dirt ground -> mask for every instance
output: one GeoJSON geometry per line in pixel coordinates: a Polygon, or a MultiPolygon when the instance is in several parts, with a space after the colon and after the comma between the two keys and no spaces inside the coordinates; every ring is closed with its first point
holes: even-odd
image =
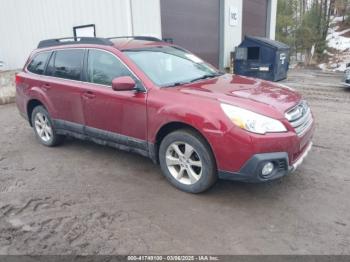
{"type": "Polygon", "coordinates": [[[85,142],[70,139],[62,146],[52,149],[42,146],[37,142],[31,129],[19,115],[14,104],[0,106],[0,254],[241,254],[350,254],[350,91],[339,87],[340,75],[322,73],[318,71],[293,71],[285,83],[299,90],[309,101],[316,117],[317,129],[314,139],[315,146],[302,166],[294,174],[279,180],[264,184],[249,184],[221,181],[207,193],[198,195],[186,194],[175,189],[163,177],[159,168],[146,158],[85,142]]]}

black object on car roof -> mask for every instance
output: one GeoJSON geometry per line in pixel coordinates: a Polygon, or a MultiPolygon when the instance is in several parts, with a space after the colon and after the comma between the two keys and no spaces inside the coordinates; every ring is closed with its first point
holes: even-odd
{"type": "Polygon", "coordinates": [[[61,38],[49,39],[40,41],[37,48],[45,48],[49,47],[65,45],[80,44],[90,44],[103,45],[112,46],[113,44],[114,43],[110,40],[121,39],[132,39],[136,40],[149,41],[161,42],[163,41],[155,37],[143,36],[120,36],[116,37],[105,38],[95,37],[69,37],[61,38]]]}

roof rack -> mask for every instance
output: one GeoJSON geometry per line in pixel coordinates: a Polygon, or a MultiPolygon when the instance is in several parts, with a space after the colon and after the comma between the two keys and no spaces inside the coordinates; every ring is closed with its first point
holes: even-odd
{"type": "Polygon", "coordinates": [[[115,39],[126,39],[124,38],[129,39],[127,38],[138,40],[149,41],[162,42],[162,40],[156,37],[148,36],[118,36],[116,37],[111,37],[107,38],[110,40],[115,39]]]}
{"type": "Polygon", "coordinates": [[[63,38],[51,39],[40,41],[37,48],[44,48],[48,47],[64,45],[77,44],[89,44],[106,45],[110,46],[114,44],[107,38],[87,37],[66,37],[68,38],[63,38]]]}

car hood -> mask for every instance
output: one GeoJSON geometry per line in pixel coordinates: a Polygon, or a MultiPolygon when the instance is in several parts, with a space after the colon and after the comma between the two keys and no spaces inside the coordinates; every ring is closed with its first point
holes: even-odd
{"type": "Polygon", "coordinates": [[[254,111],[259,111],[259,106],[263,106],[268,109],[272,107],[282,113],[283,113],[297,104],[301,100],[301,95],[292,89],[286,86],[262,80],[234,75],[226,74],[215,78],[206,80],[184,85],[180,89],[181,92],[218,100],[222,102],[231,104],[251,109],[254,111]],[[248,99],[251,103],[246,103],[248,99]]]}

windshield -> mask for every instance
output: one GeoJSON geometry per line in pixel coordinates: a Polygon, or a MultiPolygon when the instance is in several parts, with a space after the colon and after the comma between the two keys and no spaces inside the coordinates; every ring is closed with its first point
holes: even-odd
{"type": "Polygon", "coordinates": [[[144,71],[147,76],[156,84],[161,87],[172,86],[187,83],[220,75],[220,73],[213,67],[194,55],[181,49],[169,46],[164,46],[158,47],[143,49],[128,50],[124,52],[129,58],[135,62],[140,69],[144,71]]]}

